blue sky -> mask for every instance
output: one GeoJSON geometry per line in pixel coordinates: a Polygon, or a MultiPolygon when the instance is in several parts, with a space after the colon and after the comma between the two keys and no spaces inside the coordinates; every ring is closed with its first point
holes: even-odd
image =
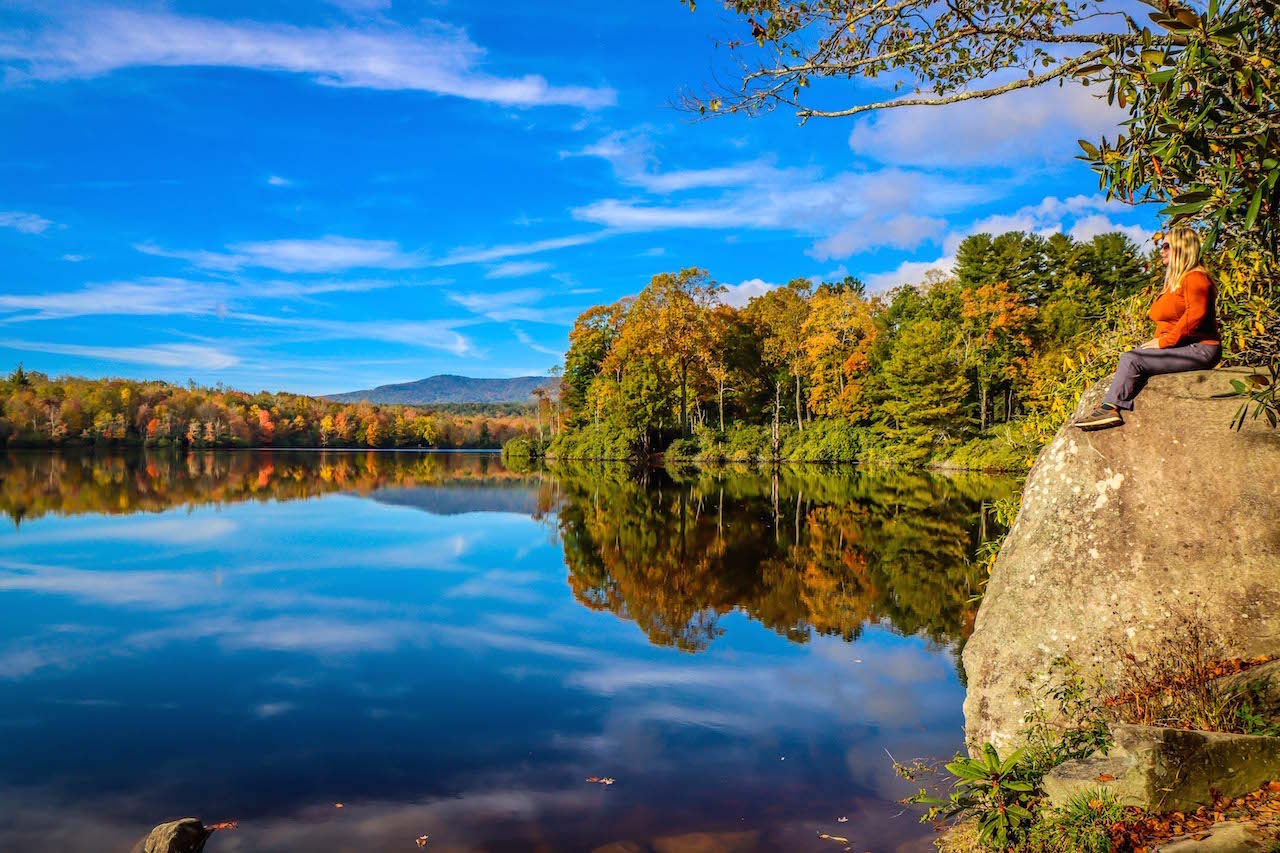
{"type": "MultiPolygon", "coordinates": [[[[686,85],[698,87],[729,59],[713,47],[716,37],[742,37],[741,27],[709,0],[692,13],[676,0],[470,3],[459,0],[334,0],[328,3],[244,2],[77,3],[0,1],[0,368],[18,362],[45,372],[224,382],[232,387],[326,393],[450,372],[483,377],[543,373],[561,358],[573,318],[585,307],[637,292],[655,272],[705,266],[735,304],[793,277],[860,275],[876,290],[919,280],[928,268],[946,269],[958,241],[974,231],[1062,230],[1081,238],[1117,228],[1140,240],[1155,227],[1154,209],[1105,204],[1074,143],[1114,127],[1117,116],[1082,87],[1049,88],[943,110],[898,110],[856,120],[813,120],[801,127],[788,112],[696,122],[668,105],[686,85]]],[[[850,103],[884,97],[884,92],[836,85],[823,96],[850,103]]]]}

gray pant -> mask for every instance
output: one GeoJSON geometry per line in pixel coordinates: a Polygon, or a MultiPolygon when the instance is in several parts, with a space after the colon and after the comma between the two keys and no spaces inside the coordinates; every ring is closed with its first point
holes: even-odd
{"type": "Polygon", "coordinates": [[[1121,357],[1105,401],[1119,409],[1132,410],[1134,399],[1144,386],[1149,376],[1213,368],[1220,359],[1221,349],[1219,345],[1213,344],[1193,343],[1188,345],[1168,348],[1141,348],[1126,352],[1121,357]]]}

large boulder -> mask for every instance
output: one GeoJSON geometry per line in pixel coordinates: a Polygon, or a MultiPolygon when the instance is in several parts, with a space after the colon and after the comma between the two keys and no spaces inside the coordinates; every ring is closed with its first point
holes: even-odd
{"type": "MultiPolygon", "coordinates": [[[[1231,391],[1229,380],[1250,372],[1236,368],[1153,377],[1121,428],[1087,433],[1066,425],[1040,454],[1028,477],[1019,513],[1000,552],[963,657],[969,687],[964,708],[970,749],[988,741],[1003,748],[1016,742],[1029,704],[1028,677],[1047,672],[1055,656],[1066,655],[1115,679],[1121,654],[1177,641],[1178,614],[1192,614],[1226,642],[1225,654],[1246,657],[1280,653],[1280,433],[1261,420],[1248,420],[1238,433],[1228,428],[1240,400],[1218,396],[1231,391]]],[[[1082,396],[1077,415],[1099,405],[1107,384],[1099,383],[1082,396]]]]}

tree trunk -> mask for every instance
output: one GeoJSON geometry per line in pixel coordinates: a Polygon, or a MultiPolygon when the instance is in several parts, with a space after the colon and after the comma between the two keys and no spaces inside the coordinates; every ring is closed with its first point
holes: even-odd
{"type": "Polygon", "coordinates": [[[780,382],[775,381],[775,408],[772,426],[772,448],[776,459],[779,449],[780,404],[781,384],[780,382]]]}
{"type": "Polygon", "coordinates": [[[987,385],[980,381],[980,429],[985,430],[987,426],[987,412],[988,390],[987,385]]]}
{"type": "Polygon", "coordinates": [[[797,425],[799,430],[803,431],[804,426],[802,418],[801,399],[801,382],[798,375],[795,380],[796,388],[797,425]]]}
{"type": "Polygon", "coordinates": [[[722,434],[724,431],[724,387],[723,383],[719,383],[719,430],[722,434]]]}
{"type": "Polygon", "coordinates": [[[688,436],[687,407],[687,365],[682,363],[681,368],[681,431],[683,436],[688,436]]]}

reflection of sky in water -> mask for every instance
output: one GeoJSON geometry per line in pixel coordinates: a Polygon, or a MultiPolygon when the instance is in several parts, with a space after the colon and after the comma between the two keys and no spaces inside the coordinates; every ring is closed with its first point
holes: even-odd
{"type": "Polygon", "coordinates": [[[438,515],[390,502],[337,494],[305,501],[235,504],[145,515],[44,517],[0,533],[0,850],[32,850],[126,848],[154,823],[187,814],[242,821],[237,832],[215,836],[207,850],[405,850],[423,833],[436,849],[588,849],[611,841],[699,831],[760,831],[761,848],[834,849],[817,832],[847,835],[857,850],[928,849],[929,832],[891,802],[913,788],[893,778],[886,748],[900,758],[949,754],[961,740],[961,691],[950,655],[876,628],[852,645],[824,636],[799,645],[736,613],[721,619],[725,634],[698,655],[650,645],[634,623],[580,606],[568,588],[563,554],[549,527],[524,515],[490,512],[438,515]],[[607,789],[583,781],[594,774],[619,780],[607,789]]]}

